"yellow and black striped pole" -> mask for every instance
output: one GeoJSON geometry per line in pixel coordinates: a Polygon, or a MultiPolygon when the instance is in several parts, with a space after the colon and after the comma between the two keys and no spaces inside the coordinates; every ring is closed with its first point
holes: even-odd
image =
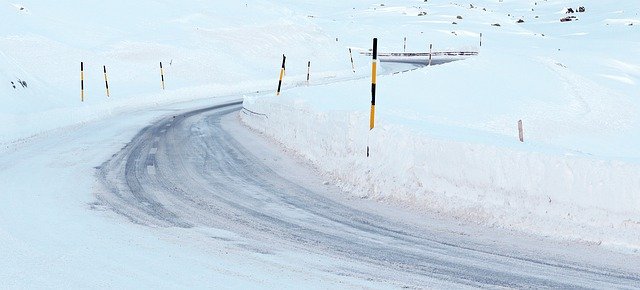
{"type": "Polygon", "coordinates": [[[311,62],[309,60],[308,63],[307,77],[306,82],[307,80],[307,84],[309,84],[310,78],[310,66],[311,62]]]}
{"type": "Polygon", "coordinates": [[[350,47],[349,49],[350,58],[351,62],[352,68],[353,73],[355,73],[355,67],[352,55],[352,51],[350,47]]]}
{"type": "MultiPolygon", "coordinates": [[[[370,130],[374,129],[375,121],[375,114],[376,92],[377,70],[377,38],[373,39],[372,63],[372,68],[371,91],[371,100],[370,123],[370,130]]],[[[369,157],[369,146],[367,146],[367,157],[369,157]]]]}
{"type": "Polygon", "coordinates": [[[281,91],[282,82],[285,71],[285,65],[286,57],[283,53],[283,56],[281,70],[279,80],[279,82],[277,90],[277,96],[279,96],[281,91]]]}
{"type": "Polygon", "coordinates": [[[103,65],[104,77],[105,82],[106,92],[107,97],[110,97],[109,87],[108,83],[108,79],[107,74],[106,67],[107,66],[103,65]]]}
{"type": "Polygon", "coordinates": [[[81,102],[85,101],[84,100],[84,69],[83,62],[81,62],[81,72],[80,76],[81,82],[81,102]]]}
{"type": "Polygon", "coordinates": [[[371,94],[371,103],[370,126],[370,130],[374,128],[375,112],[376,91],[377,71],[377,38],[374,38],[373,41],[372,65],[371,94]]]}
{"type": "Polygon", "coordinates": [[[162,62],[160,62],[160,68],[161,76],[161,80],[162,90],[165,90],[165,86],[164,75],[162,62]]]}

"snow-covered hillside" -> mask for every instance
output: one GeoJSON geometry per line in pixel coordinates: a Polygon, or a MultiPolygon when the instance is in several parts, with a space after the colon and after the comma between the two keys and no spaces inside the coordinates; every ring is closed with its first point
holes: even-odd
{"type": "MultiPolygon", "coordinates": [[[[355,31],[366,31],[346,40],[366,49],[371,46],[369,36],[378,36],[382,52],[402,52],[403,37],[407,36],[409,51],[425,51],[431,42],[435,48],[466,50],[470,47],[479,50],[479,56],[466,60],[378,78],[376,129],[369,132],[369,78],[326,86],[294,89],[277,98],[272,96],[246,97],[245,107],[268,116],[243,115],[244,122],[299,152],[354,194],[379,199],[390,200],[480,223],[563,238],[637,249],[640,245],[640,133],[640,85],[640,34],[638,27],[640,5],[630,2],[600,1],[476,1],[472,3],[435,1],[425,3],[395,1],[342,13],[335,21],[355,31]],[[524,120],[524,145],[518,141],[518,120],[524,120]],[[566,8],[584,6],[586,12],[565,14],[566,8]],[[568,15],[577,17],[572,22],[560,22],[568,15]],[[368,144],[372,149],[372,158],[364,155],[368,144]],[[479,48],[480,32],[484,43],[479,48]]],[[[387,63],[380,63],[383,68],[394,68],[387,63]]]]}
{"type": "Polygon", "coordinates": [[[345,45],[324,31],[294,5],[277,4],[269,1],[233,2],[182,1],[177,4],[171,1],[141,1],[77,2],[61,3],[37,0],[28,0],[16,5],[6,1],[0,4],[0,12],[4,29],[0,33],[0,91],[4,104],[0,110],[0,122],[11,124],[0,129],[0,142],[7,142],[61,126],[95,119],[123,109],[143,106],[147,104],[173,102],[233,93],[272,89],[280,64],[282,54],[286,53],[292,60],[288,68],[288,75],[305,74],[307,61],[313,61],[314,77],[334,77],[341,72],[350,71],[345,45]],[[85,101],[80,103],[80,61],[85,64],[85,101]],[[111,98],[106,97],[103,70],[103,65],[107,67],[111,98]],[[159,61],[164,63],[166,91],[161,90],[159,61]],[[12,88],[11,81],[26,80],[28,88],[12,88]]]}

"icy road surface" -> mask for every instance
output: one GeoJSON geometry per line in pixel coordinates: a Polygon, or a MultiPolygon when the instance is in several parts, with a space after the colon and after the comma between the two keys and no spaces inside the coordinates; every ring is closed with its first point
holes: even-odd
{"type": "MultiPolygon", "coordinates": [[[[580,251],[563,257],[552,251],[524,251],[507,244],[514,239],[504,239],[492,244],[471,238],[464,234],[455,234],[401,218],[392,218],[380,211],[381,206],[359,206],[359,202],[340,197],[339,189],[322,181],[318,174],[281,152],[262,148],[257,138],[240,125],[237,117],[242,107],[240,101],[168,116],[141,130],[130,143],[99,167],[98,176],[106,188],[97,195],[101,204],[126,217],[132,222],[154,228],[211,228],[233,233],[224,241],[231,241],[238,237],[250,242],[242,244],[246,251],[277,258],[284,251],[302,256],[326,257],[328,262],[323,267],[301,263],[301,267],[317,267],[326,274],[374,282],[376,286],[384,285],[428,287],[467,286],[586,288],[632,288],[640,286],[640,275],[632,269],[638,262],[637,258],[621,263],[623,269],[597,258],[587,259],[580,251]]],[[[531,243],[530,247],[554,248],[546,242],[531,243]]],[[[573,246],[558,245],[560,252],[573,246]]]]}

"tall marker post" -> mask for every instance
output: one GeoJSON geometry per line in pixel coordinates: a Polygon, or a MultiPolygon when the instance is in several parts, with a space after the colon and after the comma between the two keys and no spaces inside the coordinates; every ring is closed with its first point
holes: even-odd
{"type": "MultiPolygon", "coordinates": [[[[376,92],[377,70],[377,38],[373,39],[372,62],[372,67],[371,90],[371,100],[370,123],[370,130],[374,129],[375,122],[374,124],[375,118],[375,108],[376,92]]],[[[369,157],[369,151],[369,146],[367,146],[367,157],[369,157]]]]}
{"type": "Polygon", "coordinates": [[[104,77],[105,82],[106,92],[107,97],[110,97],[109,87],[108,83],[108,79],[107,74],[106,67],[107,66],[103,65],[104,77]]]}
{"type": "Polygon", "coordinates": [[[407,39],[408,38],[404,37],[404,45],[403,49],[404,51],[402,52],[406,52],[406,43],[407,39]]]}
{"type": "Polygon", "coordinates": [[[81,72],[80,76],[81,82],[81,102],[85,101],[84,100],[84,69],[83,62],[81,62],[81,72]]]}
{"type": "Polygon", "coordinates": [[[480,33],[480,47],[482,47],[482,33],[480,33]]]}
{"type": "Polygon", "coordinates": [[[349,52],[351,63],[353,73],[355,73],[355,67],[352,55],[352,51],[350,47],[349,50],[349,52]]]}
{"type": "Polygon", "coordinates": [[[285,71],[285,68],[286,56],[283,54],[282,64],[280,74],[278,86],[277,90],[277,94],[275,95],[279,96],[281,91],[282,82],[285,71]]]}
{"type": "Polygon", "coordinates": [[[428,65],[431,66],[432,60],[432,44],[430,44],[429,55],[429,60],[428,65]]]}
{"type": "Polygon", "coordinates": [[[162,62],[160,62],[160,68],[161,76],[161,80],[162,90],[165,90],[165,86],[164,75],[162,62]]]}

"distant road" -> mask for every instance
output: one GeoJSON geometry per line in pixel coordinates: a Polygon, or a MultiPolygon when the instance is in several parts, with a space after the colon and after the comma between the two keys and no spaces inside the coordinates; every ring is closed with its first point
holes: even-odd
{"type": "MultiPolygon", "coordinates": [[[[378,58],[380,62],[387,62],[404,63],[426,65],[430,63],[433,65],[437,65],[466,59],[478,55],[478,52],[462,51],[463,52],[446,51],[434,52],[410,52],[388,53],[378,53],[378,58]]],[[[372,54],[366,51],[364,54],[368,56],[372,54]]]]}

